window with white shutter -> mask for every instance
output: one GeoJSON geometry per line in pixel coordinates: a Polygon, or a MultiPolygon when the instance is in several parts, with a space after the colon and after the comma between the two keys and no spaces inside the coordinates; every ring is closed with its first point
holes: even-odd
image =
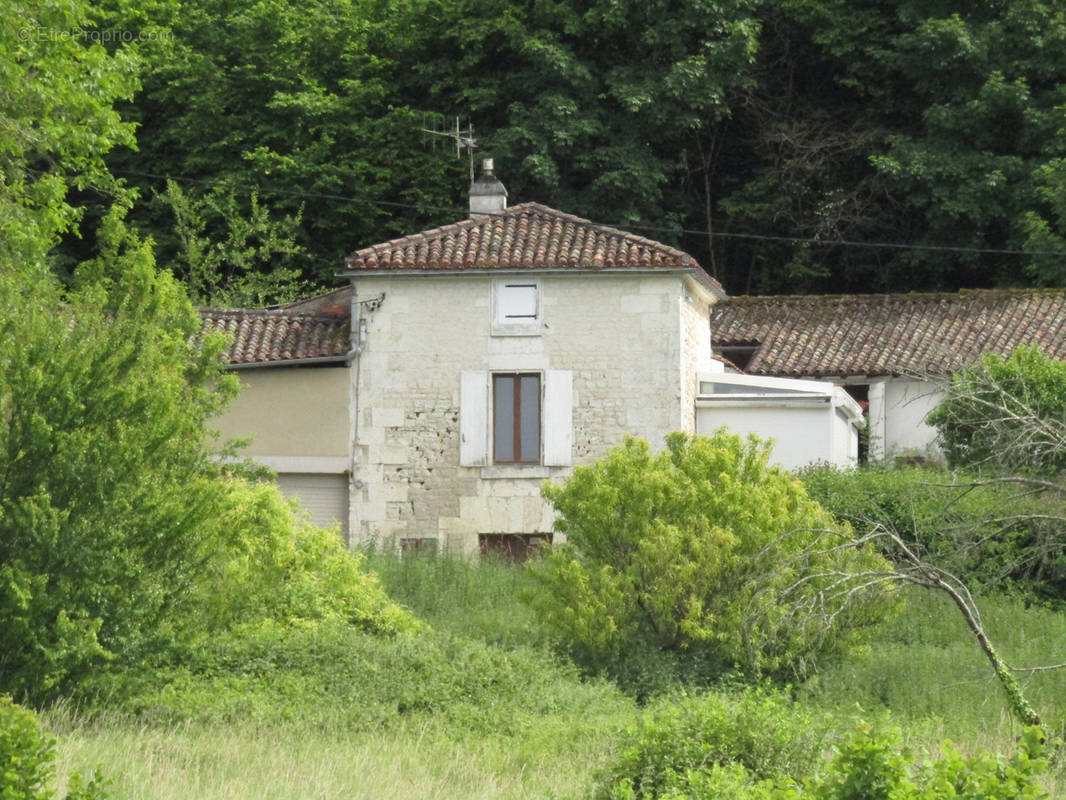
{"type": "Polygon", "coordinates": [[[461,375],[460,402],[460,464],[464,466],[568,466],[572,463],[573,433],[573,372],[566,370],[546,370],[542,372],[506,372],[464,371],[461,375]]]}
{"type": "Polygon", "coordinates": [[[569,466],[572,462],[573,434],[573,372],[566,370],[547,370],[544,375],[543,424],[543,463],[547,466],[569,466]]]}
{"type": "Polygon", "coordinates": [[[493,293],[492,304],[493,311],[492,328],[492,335],[536,335],[540,333],[541,311],[540,282],[534,279],[504,279],[494,281],[492,288],[493,293]]]}

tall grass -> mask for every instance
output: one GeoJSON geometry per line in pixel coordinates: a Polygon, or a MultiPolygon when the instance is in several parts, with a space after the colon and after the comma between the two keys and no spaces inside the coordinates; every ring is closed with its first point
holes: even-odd
{"type": "Polygon", "coordinates": [[[377,800],[428,798],[463,800],[581,796],[610,751],[616,730],[632,720],[633,711],[579,719],[543,718],[540,724],[508,736],[485,736],[428,720],[406,721],[377,732],[353,735],[296,725],[208,724],[196,723],[161,727],[114,715],[85,719],[59,709],[46,714],[45,723],[59,735],[60,782],[71,772],[101,764],[112,780],[113,796],[133,800],[213,800],[230,797],[240,800],[292,800],[334,798],[377,800]]]}
{"type": "Polygon", "coordinates": [[[537,586],[526,568],[491,556],[475,558],[447,552],[409,555],[399,558],[390,553],[372,552],[368,556],[368,567],[377,573],[390,596],[413,611],[434,628],[480,639],[489,643],[510,647],[525,645],[534,646],[544,645],[546,640],[533,612],[524,599],[537,586]]]}
{"type": "MultiPolygon", "coordinates": [[[[1000,685],[957,608],[944,596],[916,587],[907,590],[904,613],[882,625],[871,646],[864,652],[830,666],[799,689],[800,696],[809,702],[874,714],[886,709],[914,731],[925,727],[934,736],[987,744],[1013,741],[1021,730],[1011,717],[1000,685]]],[[[977,599],[989,637],[1001,656],[1014,668],[1066,663],[1066,613],[1027,606],[1014,599],[992,596],[977,599]]],[[[1061,737],[1066,731],[1066,669],[1019,673],[1023,690],[1050,730],[1061,737]]]]}
{"type": "MultiPolygon", "coordinates": [[[[433,632],[389,639],[351,631],[280,634],[270,630],[218,643],[126,701],[121,712],[106,708],[87,713],[60,706],[45,713],[45,724],[59,736],[60,773],[89,772],[98,764],[114,780],[115,797],[197,800],[209,798],[533,798],[585,796],[597,772],[624,740],[621,734],[645,713],[609,684],[581,678],[573,666],[552,655],[531,611],[521,599],[533,586],[524,567],[447,555],[399,559],[383,553],[369,557],[388,591],[433,627],[433,632]]],[[[842,733],[860,720],[890,716],[914,751],[934,753],[946,737],[967,751],[1013,752],[1019,729],[1010,717],[999,686],[955,608],[941,596],[913,588],[902,615],[882,625],[868,649],[829,666],[795,691],[798,714],[806,705],[842,733]]],[[[1066,615],[994,597],[979,601],[992,641],[1010,665],[1027,666],[1066,662],[1066,615]]],[[[1026,694],[1056,734],[1066,734],[1066,670],[1023,674],[1026,694]]],[[[1066,778],[1061,771],[1050,777],[1051,796],[1066,796],[1066,778]]]]}

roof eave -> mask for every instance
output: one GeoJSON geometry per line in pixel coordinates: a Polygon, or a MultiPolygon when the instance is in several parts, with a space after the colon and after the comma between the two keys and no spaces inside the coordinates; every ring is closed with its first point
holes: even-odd
{"type": "Polygon", "coordinates": [[[349,363],[352,357],[351,352],[343,355],[298,358],[294,359],[279,359],[267,361],[231,363],[226,363],[223,369],[230,370],[294,366],[333,363],[349,363]]]}
{"type": "MultiPolygon", "coordinates": [[[[491,267],[448,269],[358,269],[337,273],[338,277],[353,279],[360,277],[404,277],[437,276],[483,276],[521,274],[540,274],[584,276],[605,274],[618,275],[634,274],[689,275],[698,281],[697,273],[702,273],[701,269],[688,266],[669,266],[581,267],[491,267]]],[[[699,282],[711,291],[715,291],[713,283],[699,282]]],[[[719,289],[722,293],[724,298],[724,290],[719,289]]]]}

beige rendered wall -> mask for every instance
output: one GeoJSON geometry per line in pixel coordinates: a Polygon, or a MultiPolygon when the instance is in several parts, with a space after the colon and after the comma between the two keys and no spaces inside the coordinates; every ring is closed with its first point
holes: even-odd
{"type": "MultiPolygon", "coordinates": [[[[214,423],[224,439],[251,437],[251,443],[241,453],[253,457],[266,457],[267,463],[279,471],[324,471],[328,470],[286,468],[283,459],[327,459],[335,463],[348,458],[350,369],[344,367],[306,366],[243,369],[236,372],[242,383],[242,391],[231,405],[214,423]]],[[[343,472],[344,467],[327,471],[343,472]]]]}
{"type": "Polygon", "coordinates": [[[460,375],[465,370],[506,371],[566,370],[572,372],[573,463],[583,463],[601,456],[630,432],[660,446],[665,432],[692,425],[691,404],[684,399],[680,365],[698,357],[683,354],[684,275],[558,275],[536,274],[540,282],[542,317],[538,336],[492,336],[491,327],[493,279],[500,275],[358,277],[355,285],[360,300],[386,294],[380,309],[365,315],[367,344],[352,375],[357,384],[356,459],[351,515],[352,540],[375,539],[387,543],[401,538],[436,537],[447,547],[469,551],[476,547],[478,533],[530,533],[550,531],[554,514],[539,496],[541,481],[568,474],[569,467],[464,467],[459,465],[460,375]]]}

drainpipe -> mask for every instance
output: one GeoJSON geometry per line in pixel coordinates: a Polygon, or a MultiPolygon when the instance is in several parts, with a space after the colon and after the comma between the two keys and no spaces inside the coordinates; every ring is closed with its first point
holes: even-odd
{"type": "Polygon", "coordinates": [[[365,327],[359,315],[358,296],[355,281],[351,280],[350,303],[350,348],[346,357],[350,365],[354,359],[354,376],[348,387],[352,395],[349,406],[352,410],[350,422],[350,455],[349,486],[348,543],[349,550],[358,538],[358,532],[356,528],[358,521],[354,512],[358,505],[358,494],[364,486],[359,476],[359,410],[361,363],[361,355],[365,342],[365,327]]]}

